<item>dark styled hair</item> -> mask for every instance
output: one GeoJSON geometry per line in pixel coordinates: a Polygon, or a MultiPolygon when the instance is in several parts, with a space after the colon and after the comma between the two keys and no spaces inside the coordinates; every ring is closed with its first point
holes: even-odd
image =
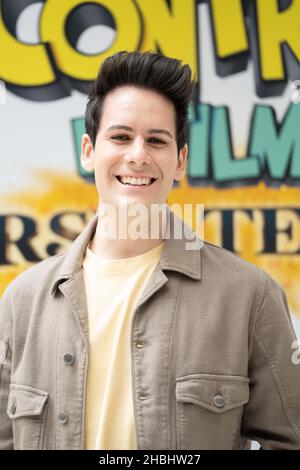
{"type": "Polygon", "coordinates": [[[85,124],[86,132],[90,137],[94,148],[100,123],[104,99],[109,92],[118,87],[128,85],[133,85],[138,87],[152,90],[162,95],[168,99],[173,103],[176,113],[176,136],[178,152],[182,149],[187,140],[188,116],[188,108],[189,102],[192,98],[196,88],[191,76],[192,72],[190,66],[186,64],[182,65],[181,61],[177,59],[167,57],[159,53],[149,51],[143,53],[136,51],[132,52],[124,51],[120,51],[109,57],[103,62],[96,79],[92,84],[87,103],[85,117],[85,124]]]}

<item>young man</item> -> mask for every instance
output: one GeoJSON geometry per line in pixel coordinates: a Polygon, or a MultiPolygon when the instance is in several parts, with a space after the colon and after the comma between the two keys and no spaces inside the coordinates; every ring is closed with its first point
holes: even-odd
{"type": "Polygon", "coordinates": [[[86,170],[94,170],[99,200],[98,212],[66,252],[48,259],[29,269],[10,284],[2,298],[0,317],[0,362],[1,366],[0,427],[0,449],[248,449],[252,439],[259,441],[263,449],[300,449],[300,367],[292,359],[294,336],[285,292],[269,275],[226,250],[205,242],[202,248],[187,250],[186,243],[195,234],[186,223],[182,238],[166,235],[166,227],[174,227],[179,220],[172,211],[168,211],[168,224],[154,222],[148,211],[155,205],[165,203],[174,181],[183,177],[187,159],[187,108],[193,92],[190,67],[156,53],[120,52],[105,60],[88,99],[86,114],[86,132],[82,139],[82,164],[86,170]],[[147,227],[147,235],[151,234],[151,228],[158,228],[158,237],[134,238],[126,228],[124,238],[117,229],[112,237],[103,229],[102,210],[112,208],[108,218],[109,228],[125,228],[119,218],[124,207],[136,207],[141,204],[147,209],[141,220],[147,227]]]}

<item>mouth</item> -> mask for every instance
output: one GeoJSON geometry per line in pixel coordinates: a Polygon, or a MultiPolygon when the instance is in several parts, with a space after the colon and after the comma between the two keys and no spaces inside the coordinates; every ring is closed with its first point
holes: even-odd
{"type": "Polygon", "coordinates": [[[147,187],[152,185],[156,180],[156,178],[148,178],[140,177],[136,178],[126,177],[119,175],[115,175],[116,178],[122,185],[132,187],[147,187]]]}

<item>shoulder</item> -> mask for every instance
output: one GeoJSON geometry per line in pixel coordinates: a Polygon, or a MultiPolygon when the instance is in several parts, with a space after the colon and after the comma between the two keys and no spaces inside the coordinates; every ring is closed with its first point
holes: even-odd
{"type": "Polygon", "coordinates": [[[264,321],[275,321],[277,317],[279,322],[283,322],[283,317],[288,318],[290,314],[286,294],[282,286],[268,273],[263,269],[243,259],[238,255],[217,245],[205,242],[203,247],[202,260],[202,278],[208,280],[208,285],[213,287],[215,292],[222,296],[223,301],[228,303],[228,299],[237,300],[241,311],[243,306],[247,306],[247,309],[252,312],[251,317],[253,321],[252,326],[257,325],[264,321]]]}
{"type": "Polygon", "coordinates": [[[240,290],[240,289],[257,291],[258,289],[261,295],[263,295],[267,285],[268,281],[272,279],[265,270],[242,258],[237,254],[217,245],[205,241],[202,251],[202,269],[203,275],[215,277],[216,281],[221,282],[229,287],[235,288],[235,290],[240,290]]]}
{"type": "Polygon", "coordinates": [[[214,282],[216,287],[222,286],[230,293],[241,294],[241,299],[245,297],[247,293],[256,297],[258,302],[258,306],[265,309],[269,304],[273,306],[281,304],[288,310],[287,303],[287,297],[282,285],[263,269],[245,260],[238,255],[224,248],[205,241],[203,248],[202,259],[203,257],[202,268],[203,277],[207,276],[214,282]]]}
{"type": "Polygon", "coordinates": [[[59,270],[64,259],[66,253],[64,252],[48,258],[28,268],[16,277],[7,287],[3,295],[3,298],[13,296],[17,295],[23,298],[26,296],[31,296],[38,291],[44,293],[50,289],[51,284],[59,270]]]}

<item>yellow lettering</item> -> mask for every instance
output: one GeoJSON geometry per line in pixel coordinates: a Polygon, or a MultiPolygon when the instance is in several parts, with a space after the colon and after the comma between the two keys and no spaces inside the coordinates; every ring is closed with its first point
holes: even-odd
{"type": "Polygon", "coordinates": [[[276,215],[276,222],[278,232],[277,235],[277,239],[278,253],[293,253],[297,252],[300,248],[300,226],[299,215],[291,210],[279,209],[276,215]]]}
{"type": "Polygon", "coordinates": [[[139,45],[141,34],[141,23],[139,13],[133,1],[131,0],[93,0],[93,4],[98,4],[110,11],[116,23],[117,35],[116,39],[109,49],[96,55],[86,55],[74,49],[67,39],[65,31],[65,23],[68,16],[75,8],[91,1],[73,0],[66,0],[62,1],[52,0],[48,0],[45,4],[41,20],[41,26],[42,40],[51,44],[56,63],[60,71],[69,76],[79,80],[90,81],[94,80],[97,74],[100,65],[104,59],[120,50],[137,50],[139,45]]]}
{"type": "Polygon", "coordinates": [[[285,77],[285,72],[282,54],[280,45],[284,42],[288,44],[298,61],[300,61],[300,0],[294,0],[288,8],[281,12],[278,11],[278,0],[257,0],[258,39],[260,46],[260,54],[261,72],[263,80],[283,80],[285,77]]]}
{"type": "Polygon", "coordinates": [[[225,58],[248,50],[248,43],[244,19],[242,4],[241,0],[221,0],[211,0],[211,7],[213,19],[215,41],[217,54],[221,58],[225,58]]]}
{"type": "Polygon", "coordinates": [[[197,35],[197,2],[194,0],[172,0],[172,11],[170,11],[165,0],[136,0],[141,11],[144,22],[144,26],[143,39],[139,49],[143,51],[150,50],[157,50],[157,45],[162,53],[168,56],[178,58],[190,65],[196,78],[198,78],[197,35]]]}
{"type": "MultiPolygon", "coordinates": [[[[50,63],[45,46],[43,44],[31,45],[27,45],[18,41],[6,28],[0,10],[0,54],[2,58],[0,62],[0,75],[2,79],[11,84],[22,86],[37,86],[49,84],[55,81],[55,76],[50,63]]],[[[0,4],[0,9],[3,7],[0,4]]]]}

